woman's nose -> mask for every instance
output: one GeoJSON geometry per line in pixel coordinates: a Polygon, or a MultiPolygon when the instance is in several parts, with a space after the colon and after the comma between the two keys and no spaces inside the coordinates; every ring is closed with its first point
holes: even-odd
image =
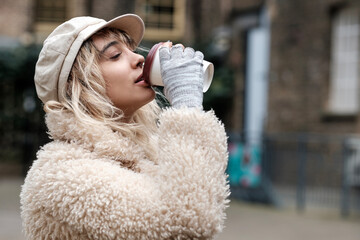
{"type": "Polygon", "coordinates": [[[138,67],[142,68],[144,64],[145,60],[144,56],[140,55],[141,54],[134,53],[135,55],[134,67],[138,67]]]}

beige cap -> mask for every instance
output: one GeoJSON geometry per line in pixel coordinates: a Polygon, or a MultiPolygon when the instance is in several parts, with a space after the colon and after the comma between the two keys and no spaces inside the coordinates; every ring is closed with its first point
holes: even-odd
{"type": "Polygon", "coordinates": [[[58,26],[45,40],[36,65],[34,78],[37,93],[42,102],[45,103],[50,100],[60,101],[64,100],[62,97],[61,92],[64,88],[71,70],[74,61],[83,42],[99,30],[105,27],[120,29],[130,35],[137,45],[139,44],[143,37],[145,28],[142,20],[139,16],[132,14],[126,14],[115,18],[107,22],[105,20],[92,17],[76,17],[58,26]]]}

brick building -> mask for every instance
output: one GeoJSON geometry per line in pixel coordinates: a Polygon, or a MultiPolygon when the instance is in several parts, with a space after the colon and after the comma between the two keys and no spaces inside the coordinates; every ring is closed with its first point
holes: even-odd
{"type": "Polygon", "coordinates": [[[261,10],[266,8],[270,23],[270,41],[269,68],[265,78],[267,85],[266,111],[263,123],[266,132],[310,132],[333,133],[360,133],[360,122],[358,118],[360,105],[359,96],[359,74],[357,68],[359,60],[359,46],[360,2],[355,0],[293,0],[289,1],[273,0],[264,1],[208,0],[191,1],[187,0],[165,0],[161,1],[143,0],[130,1],[118,0],[4,0],[0,9],[0,42],[17,41],[21,43],[41,42],[53,28],[61,22],[74,16],[89,15],[109,19],[123,13],[133,12],[143,16],[147,26],[144,44],[149,46],[154,42],[168,39],[190,45],[207,42],[215,41],[220,29],[228,29],[229,33],[222,41],[227,41],[229,49],[224,58],[220,58],[221,63],[234,70],[234,84],[231,99],[224,107],[227,111],[222,115],[230,131],[244,132],[245,121],[247,73],[248,31],[258,25],[261,10]],[[237,27],[242,20],[242,28],[237,27]],[[356,29],[347,31],[350,28],[356,29]]]}

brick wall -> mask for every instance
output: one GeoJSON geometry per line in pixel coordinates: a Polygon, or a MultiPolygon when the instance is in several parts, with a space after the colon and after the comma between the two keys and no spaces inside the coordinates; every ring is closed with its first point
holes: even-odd
{"type": "Polygon", "coordinates": [[[0,35],[14,38],[18,38],[24,36],[24,33],[30,31],[32,27],[33,5],[32,0],[2,0],[0,10],[0,35]]]}
{"type": "Polygon", "coordinates": [[[309,132],[354,133],[359,130],[356,118],[338,119],[327,117],[325,113],[326,102],[328,97],[331,42],[331,9],[342,4],[347,4],[353,7],[360,7],[360,3],[355,0],[348,1],[334,0],[319,1],[305,0],[294,0],[290,1],[276,1],[276,13],[272,20],[271,59],[269,93],[269,106],[267,128],[269,132],[309,132]]]}
{"type": "MultiPolygon", "coordinates": [[[[293,0],[289,1],[275,0],[269,0],[265,2],[271,7],[271,48],[268,105],[268,115],[266,126],[267,132],[292,132],[353,133],[360,132],[360,121],[358,117],[343,119],[328,118],[325,113],[326,102],[328,97],[330,53],[331,47],[331,9],[345,3],[355,8],[360,8],[360,0],[324,0],[320,1],[306,0],[293,0]]],[[[201,0],[197,1],[187,1],[185,37],[182,42],[186,45],[194,44],[198,41],[206,42],[210,39],[215,28],[224,25],[232,26],[236,18],[244,12],[254,9],[259,8],[264,1],[256,0],[218,0],[210,1],[201,0]]],[[[25,33],[33,29],[34,0],[3,0],[0,10],[0,35],[17,38],[23,37],[25,33]]],[[[228,65],[235,70],[235,80],[239,89],[234,89],[234,101],[228,104],[233,107],[227,125],[230,129],[242,130],[244,72],[242,72],[244,61],[244,47],[242,42],[246,34],[241,32],[234,36],[232,53],[226,60],[228,65]]],[[[77,0],[71,2],[70,17],[89,14],[101,18],[108,19],[127,12],[133,12],[135,8],[135,1],[115,0],[77,0]]]]}

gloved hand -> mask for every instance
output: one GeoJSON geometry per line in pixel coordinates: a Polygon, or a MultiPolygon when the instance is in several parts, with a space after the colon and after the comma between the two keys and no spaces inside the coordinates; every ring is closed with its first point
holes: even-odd
{"type": "Polygon", "coordinates": [[[197,107],[202,108],[203,96],[203,73],[202,68],[203,54],[200,52],[188,47],[184,49],[182,45],[176,45],[171,48],[167,47],[160,47],[159,52],[161,74],[164,85],[164,94],[174,108],[179,108],[183,106],[190,107],[197,107]]]}

